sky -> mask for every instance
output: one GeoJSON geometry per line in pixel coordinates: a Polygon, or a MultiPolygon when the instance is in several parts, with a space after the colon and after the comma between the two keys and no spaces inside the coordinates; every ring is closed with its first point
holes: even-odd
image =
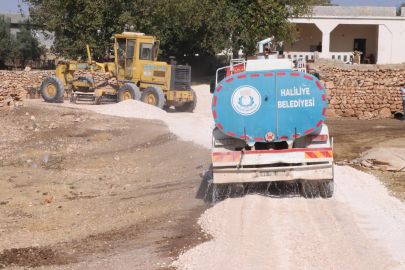
{"type": "MultiPolygon", "coordinates": [[[[21,4],[22,4],[22,0],[0,0],[0,12],[6,12],[19,13],[20,11],[18,5],[21,4]]],[[[23,10],[28,13],[28,6],[26,5],[22,5],[23,10]]]]}
{"type": "MultiPolygon", "coordinates": [[[[405,2],[405,0],[332,0],[332,4],[337,4],[341,6],[370,6],[397,7],[403,2],[405,2]]],[[[0,12],[12,12],[16,13],[19,12],[18,4],[22,4],[22,0],[0,0],[0,12]]],[[[23,4],[22,7],[24,11],[28,13],[28,6],[23,4]]]]}

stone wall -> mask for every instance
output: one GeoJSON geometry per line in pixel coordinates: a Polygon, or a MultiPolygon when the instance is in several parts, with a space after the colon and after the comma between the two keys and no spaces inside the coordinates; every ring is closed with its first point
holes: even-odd
{"type": "MultiPolygon", "coordinates": [[[[328,99],[328,117],[340,116],[345,117],[356,117],[360,119],[368,119],[384,117],[389,117],[398,112],[402,112],[402,100],[400,92],[401,88],[405,85],[405,69],[383,69],[375,70],[353,69],[325,66],[320,66],[321,81],[325,87],[328,99]]],[[[46,77],[55,75],[55,71],[36,71],[24,72],[0,71],[0,108],[10,108],[23,105],[23,98],[34,98],[33,96],[28,94],[28,89],[33,88],[39,88],[42,82],[46,77]]],[[[105,80],[104,75],[100,72],[96,72],[94,76],[96,85],[105,80]]],[[[76,72],[74,76],[90,75],[90,72],[76,72]]],[[[37,94],[35,98],[42,98],[37,94]]]]}
{"type": "MultiPolygon", "coordinates": [[[[42,82],[46,77],[55,75],[55,71],[31,71],[27,72],[23,71],[0,71],[0,109],[7,109],[24,105],[23,104],[23,99],[28,98],[41,98],[37,92],[34,96],[32,92],[30,96],[29,90],[31,88],[36,88],[39,90],[42,82]]],[[[96,85],[104,80],[104,75],[99,71],[94,74],[96,85]]],[[[86,75],[91,75],[90,72],[76,72],[75,77],[86,75]]],[[[69,91],[67,90],[66,99],[68,95],[69,91]]]]}
{"type": "Polygon", "coordinates": [[[401,90],[405,83],[405,69],[399,69],[362,70],[338,68],[325,66],[320,68],[321,81],[325,87],[328,100],[328,117],[338,116],[349,117],[356,117],[360,119],[366,119],[390,117],[399,112],[403,113],[402,108],[402,103],[401,90]]]}
{"type": "Polygon", "coordinates": [[[39,71],[37,72],[33,71],[29,72],[17,71],[0,71],[0,108],[9,108],[21,106],[23,102],[22,100],[26,97],[28,88],[33,87],[38,87],[41,83],[43,79],[54,74],[54,71],[39,71]]]}

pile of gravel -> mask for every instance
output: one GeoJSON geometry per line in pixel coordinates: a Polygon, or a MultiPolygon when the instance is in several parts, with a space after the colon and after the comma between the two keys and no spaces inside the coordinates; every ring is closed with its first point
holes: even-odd
{"type": "Polygon", "coordinates": [[[209,85],[192,86],[198,97],[197,107],[193,113],[185,112],[178,112],[173,109],[173,106],[169,111],[169,113],[157,107],[135,100],[128,100],[114,104],[95,105],[63,103],[62,106],[74,108],[78,108],[95,112],[101,114],[121,117],[154,120],[160,120],[167,124],[168,128],[173,134],[177,135],[180,140],[187,141],[191,141],[210,150],[212,142],[212,129],[216,126],[213,120],[211,108],[212,96],[209,91],[209,85]]]}
{"type": "Polygon", "coordinates": [[[157,107],[135,100],[126,100],[116,104],[105,106],[99,106],[103,108],[99,113],[109,115],[124,117],[138,118],[147,119],[161,119],[167,115],[167,112],[157,107]]]}

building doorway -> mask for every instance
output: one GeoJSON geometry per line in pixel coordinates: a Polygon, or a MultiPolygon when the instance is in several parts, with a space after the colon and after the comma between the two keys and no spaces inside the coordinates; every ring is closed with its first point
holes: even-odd
{"type": "Polygon", "coordinates": [[[353,51],[356,50],[362,52],[361,56],[360,63],[363,63],[364,58],[366,54],[366,39],[354,39],[354,47],[353,51]]]}

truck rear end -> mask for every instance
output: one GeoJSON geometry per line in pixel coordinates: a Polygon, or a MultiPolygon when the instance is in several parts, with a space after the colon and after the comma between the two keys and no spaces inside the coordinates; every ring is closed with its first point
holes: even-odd
{"type": "Polygon", "coordinates": [[[333,148],[330,141],[328,128],[324,123],[327,110],[327,102],[325,90],[317,78],[309,74],[293,70],[291,59],[267,59],[265,60],[248,60],[245,64],[245,70],[234,72],[217,84],[214,90],[212,104],[212,112],[216,126],[213,132],[212,146],[213,184],[243,183],[281,181],[300,181],[303,194],[317,193],[324,197],[333,197],[333,148]]]}

